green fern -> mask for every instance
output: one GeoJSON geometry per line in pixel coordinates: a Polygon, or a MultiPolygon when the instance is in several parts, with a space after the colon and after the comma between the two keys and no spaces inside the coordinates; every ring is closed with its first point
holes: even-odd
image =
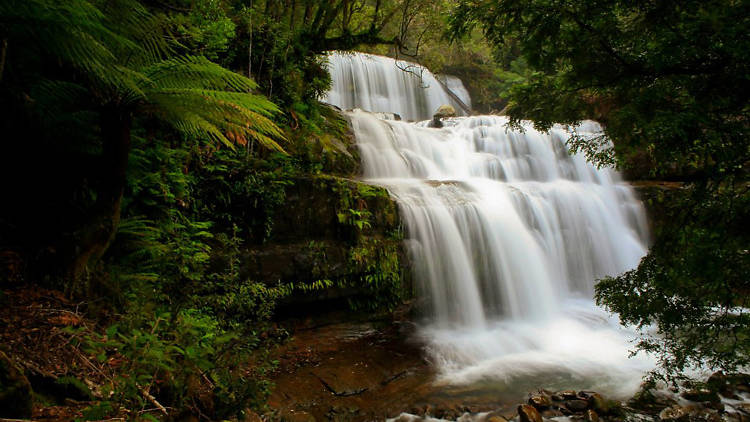
{"type": "Polygon", "coordinates": [[[110,0],[97,9],[95,2],[84,0],[7,0],[0,3],[0,32],[7,32],[10,47],[23,53],[21,67],[34,67],[38,57],[49,59],[77,74],[73,80],[59,80],[44,76],[32,84],[32,95],[39,112],[54,119],[59,116],[61,104],[88,104],[94,108],[99,106],[118,107],[136,114],[159,118],[187,136],[195,138],[206,138],[229,146],[254,140],[264,147],[284,152],[278,142],[284,139],[283,132],[270,120],[278,111],[277,107],[265,98],[251,93],[258,85],[252,80],[222,67],[200,56],[175,56],[172,52],[176,43],[168,32],[169,21],[165,16],[152,14],[136,0],[110,0]]]}

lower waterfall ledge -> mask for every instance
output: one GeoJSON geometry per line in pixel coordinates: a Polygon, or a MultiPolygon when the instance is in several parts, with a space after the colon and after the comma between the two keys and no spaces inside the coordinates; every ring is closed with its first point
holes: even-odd
{"type": "Polygon", "coordinates": [[[278,314],[283,316],[328,309],[332,306],[367,311],[393,309],[411,296],[411,287],[403,242],[403,232],[399,220],[397,206],[384,188],[345,178],[326,175],[295,178],[286,188],[286,200],[283,212],[274,213],[270,238],[262,244],[250,245],[243,251],[242,277],[270,284],[280,283],[293,286],[293,293],[280,302],[278,314]]]}

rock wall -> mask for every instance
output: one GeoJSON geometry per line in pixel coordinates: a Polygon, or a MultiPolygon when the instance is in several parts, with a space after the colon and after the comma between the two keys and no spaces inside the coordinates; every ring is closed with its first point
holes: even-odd
{"type": "Polygon", "coordinates": [[[323,173],[296,177],[283,184],[285,198],[282,205],[272,213],[269,236],[262,242],[250,243],[243,252],[241,277],[272,285],[279,282],[294,285],[294,293],[280,303],[280,312],[310,312],[299,307],[329,308],[334,303],[356,309],[392,309],[411,296],[411,285],[397,205],[384,188],[367,184],[357,180],[360,169],[358,153],[351,132],[339,134],[335,140],[338,152],[324,160],[323,173]]]}

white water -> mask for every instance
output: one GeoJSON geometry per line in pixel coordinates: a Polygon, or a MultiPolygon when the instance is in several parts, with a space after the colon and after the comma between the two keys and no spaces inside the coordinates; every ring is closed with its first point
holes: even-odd
{"type": "MultiPolygon", "coordinates": [[[[630,332],[619,327],[618,322],[592,303],[594,280],[634,268],[647,250],[646,221],[642,205],[615,171],[595,168],[582,157],[569,155],[564,144],[570,133],[557,127],[547,135],[526,127],[526,133],[506,132],[504,116],[485,116],[449,119],[442,130],[418,124],[381,120],[361,110],[350,114],[362,156],[365,179],[386,186],[399,203],[402,217],[406,224],[419,296],[425,299],[428,310],[427,322],[421,331],[432,358],[442,371],[442,380],[451,383],[469,383],[492,379],[513,383],[536,382],[538,387],[594,388],[611,394],[624,395],[634,392],[652,362],[642,359],[628,359],[630,332]]],[[[578,130],[597,130],[598,126],[591,122],[578,130]]]]}
{"type": "Polygon", "coordinates": [[[464,85],[461,79],[455,76],[449,75],[437,75],[438,79],[442,81],[447,89],[456,95],[470,110],[472,106],[470,94],[464,85]]]}
{"type": "MultiPolygon", "coordinates": [[[[327,56],[328,66],[332,79],[332,87],[321,101],[346,109],[360,108],[368,111],[397,113],[402,119],[411,121],[429,119],[442,104],[453,105],[459,115],[463,114],[461,107],[452,99],[443,86],[429,70],[416,64],[386,57],[361,53],[352,54],[333,52],[327,56]]],[[[458,92],[459,98],[465,94],[458,92]]]]}
{"type": "MultiPolygon", "coordinates": [[[[580,156],[570,156],[564,143],[571,134],[559,126],[545,134],[526,127],[524,133],[506,131],[506,118],[494,115],[446,119],[442,129],[427,128],[425,122],[415,124],[383,120],[361,110],[349,113],[361,153],[365,180],[386,186],[399,205],[405,223],[419,297],[427,311],[420,333],[427,344],[428,354],[441,371],[441,381],[450,384],[500,384],[523,391],[538,388],[587,388],[622,397],[635,393],[643,374],[655,364],[644,356],[628,359],[633,333],[619,326],[617,319],[595,306],[592,298],[596,279],[633,269],[647,250],[647,222],[642,204],[615,170],[595,168],[580,156]]],[[[363,98],[371,96],[372,84],[358,84],[374,66],[353,63],[375,60],[383,80],[399,79],[402,72],[395,67],[386,69],[382,60],[368,55],[339,56],[334,60],[352,60],[352,66],[335,65],[333,70],[347,68],[346,83],[333,71],[334,89],[328,98],[363,98]]],[[[413,106],[411,97],[384,93],[378,111],[395,111],[403,115],[413,106]]],[[[601,130],[597,124],[589,121],[576,130],[583,135],[601,130]]]]}

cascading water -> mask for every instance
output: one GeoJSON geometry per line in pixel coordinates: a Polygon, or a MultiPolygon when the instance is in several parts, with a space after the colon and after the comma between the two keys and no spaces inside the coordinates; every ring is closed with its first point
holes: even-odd
{"type": "MultiPolygon", "coordinates": [[[[386,186],[399,205],[405,225],[420,297],[425,301],[428,316],[421,330],[430,356],[440,369],[443,381],[451,383],[513,382],[517,388],[588,388],[623,396],[635,391],[644,372],[653,366],[647,358],[627,359],[632,335],[592,302],[595,279],[620,273],[636,266],[647,249],[647,226],[642,205],[614,170],[596,168],[579,156],[569,154],[564,144],[570,133],[558,126],[545,135],[527,126],[525,132],[506,131],[507,119],[496,115],[446,119],[442,129],[428,128],[426,122],[416,124],[382,120],[367,112],[355,111],[349,114],[361,153],[365,180],[386,186]]],[[[582,135],[599,130],[593,121],[575,129],[582,135]]]]}
{"type": "Polygon", "coordinates": [[[456,76],[448,75],[438,75],[437,78],[444,84],[447,89],[451,92],[462,102],[469,108],[470,110],[472,106],[470,94],[464,85],[462,80],[456,76]]]}
{"type": "MultiPolygon", "coordinates": [[[[327,57],[333,85],[322,101],[335,105],[343,109],[359,108],[373,112],[397,113],[404,120],[420,120],[429,119],[442,104],[453,105],[459,115],[463,115],[462,105],[453,100],[444,87],[429,70],[419,65],[386,57],[361,53],[347,53],[331,52],[327,57]]],[[[459,98],[462,93],[457,93],[459,98]]]]}

